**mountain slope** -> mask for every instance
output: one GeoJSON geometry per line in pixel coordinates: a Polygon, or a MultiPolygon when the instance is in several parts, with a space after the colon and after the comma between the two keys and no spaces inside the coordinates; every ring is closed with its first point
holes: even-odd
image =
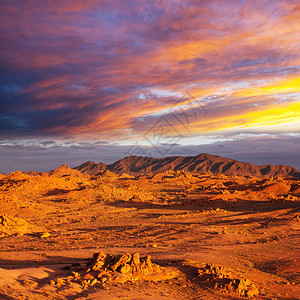
{"type": "Polygon", "coordinates": [[[175,171],[180,170],[197,173],[209,172],[217,174],[234,175],[245,175],[261,177],[293,177],[300,178],[300,172],[290,166],[276,165],[270,165],[256,166],[250,163],[246,163],[223,157],[203,153],[193,157],[188,157],[176,156],[157,159],[156,158],[146,157],[130,156],[108,165],[101,163],[87,162],[74,168],[84,173],[91,175],[95,175],[106,170],[116,173],[127,173],[132,175],[139,174],[155,174],[171,170],[175,171]]]}
{"type": "Polygon", "coordinates": [[[106,170],[106,165],[102,163],[100,163],[96,164],[96,163],[92,161],[88,161],[74,168],[80,171],[85,174],[92,175],[93,175],[97,174],[106,170]]]}

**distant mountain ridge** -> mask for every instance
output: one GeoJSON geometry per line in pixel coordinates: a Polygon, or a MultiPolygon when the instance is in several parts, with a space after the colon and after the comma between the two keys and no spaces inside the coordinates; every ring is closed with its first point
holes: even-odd
{"type": "Polygon", "coordinates": [[[239,161],[215,155],[203,153],[196,156],[187,157],[179,156],[175,156],[163,158],[157,158],[137,156],[130,156],[108,165],[91,161],[86,162],[74,168],[85,174],[96,175],[107,170],[118,174],[125,173],[132,175],[143,174],[156,174],[171,170],[175,171],[180,170],[196,173],[200,173],[209,172],[217,174],[232,175],[244,175],[260,177],[289,177],[300,178],[300,172],[293,167],[281,165],[270,165],[256,166],[252,164],[239,161]]]}

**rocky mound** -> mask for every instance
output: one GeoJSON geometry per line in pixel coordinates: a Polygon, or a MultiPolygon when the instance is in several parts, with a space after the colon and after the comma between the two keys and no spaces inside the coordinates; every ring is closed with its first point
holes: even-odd
{"type": "Polygon", "coordinates": [[[32,232],[33,227],[29,225],[27,221],[21,218],[13,217],[9,216],[5,214],[1,214],[0,217],[0,236],[2,236],[14,234],[23,234],[32,232]]]}
{"type": "MultiPolygon", "coordinates": [[[[18,175],[18,177],[12,176],[8,176],[0,181],[0,190],[5,191],[27,191],[33,193],[43,193],[45,194],[50,191],[54,189],[69,190],[73,190],[78,188],[82,183],[84,181],[76,177],[58,177],[54,175],[50,176],[48,174],[41,176],[34,176],[24,175],[24,178],[18,175]]],[[[82,173],[81,176],[85,176],[82,173]]]]}
{"type": "Polygon", "coordinates": [[[290,190],[290,186],[285,183],[281,182],[277,183],[275,183],[268,186],[263,189],[263,191],[267,192],[272,193],[284,194],[289,192],[290,190]]]}
{"type": "Polygon", "coordinates": [[[10,173],[12,174],[7,175],[6,179],[12,180],[15,181],[20,181],[27,180],[29,177],[30,176],[23,173],[20,171],[16,171],[14,172],[10,173]]]}
{"type": "Polygon", "coordinates": [[[33,193],[42,193],[46,195],[53,195],[60,191],[66,192],[74,190],[79,190],[86,186],[90,186],[89,180],[89,176],[83,174],[77,170],[71,169],[67,165],[63,165],[57,169],[47,172],[32,176],[18,171],[14,172],[9,175],[5,176],[0,182],[0,191],[27,191],[33,193]]]}
{"type": "Polygon", "coordinates": [[[111,284],[122,283],[129,281],[135,281],[140,280],[153,281],[155,282],[170,279],[176,277],[177,275],[174,271],[160,266],[151,262],[151,257],[147,256],[140,259],[139,253],[130,254],[126,253],[126,254],[115,255],[105,254],[101,252],[94,254],[92,259],[88,262],[85,270],[80,273],[73,271],[72,275],[68,276],[66,280],[59,278],[55,281],[50,282],[52,285],[58,288],[73,281],[80,282],[81,285],[85,287],[97,285],[101,287],[111,284]]]}
{"type": "Polygon", "coordinates": [[[99,173],[98,175],[101,175],[101,179],[104,180],[108,181],[117,180],[119,177],[119,175],[115,173],[108,170],[106,170],[104,171],[99,173]]]}
{"type": "Polygon", "coordinates": [[[51,176],[62,177],[71,177],[75,178],[86,179],[86,177],[80,172],[78,170],[69,168],[65,163],[58,168],[49,172],[50,177],[51,176]]]}
{"type": "Polygon", "coordinates": [[[4,179],[7,175],[5,174],[0,173],[0,180],[4,179]]]}
{"type": "Polygon", "coordinates": [[[238,279],[232,278],[232,275],[224,270],[224,268],[217,265],[212,264],[208,264],[204,267],[198,269],[198,276],[202,284],[206,285],[222,293],[229,294],[236,294],[241,297],[246,297],[253,298],[259,294],[259,290],[255,286],[255,285],[250,283],[249,279],[238,279]]]}
{"type": "Polygon", "coordinates": [[[235,160],[214,155],[210,155],[205,153],[192,157],[186,157],[178,156],[162,158],[158,159],[149,157],[130,156],[108,165],[101,163],[87,162],[74,168],[84,173],[91,175],[95,175],[106,170],[116,173],[127,173],[131,175],[142,174],[156,174],[169,171],[176,171],[181,170],[194,173],[205,173],[210,172],[216,174],[253,176],[260,177],[291,177],[300,178],[300,172],[293,168],[288,166],[278,165],[268,165],[258,166],[248,163],[240,162],[235,160]]]}

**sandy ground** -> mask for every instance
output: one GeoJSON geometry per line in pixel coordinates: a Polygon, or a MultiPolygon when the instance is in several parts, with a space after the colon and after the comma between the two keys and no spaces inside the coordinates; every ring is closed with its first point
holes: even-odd
{"type": "Polygon", "coordinates": [[[263,180],[258,178],[170,173],[152,177],[144,176],[133,178],[108,174],[94,178],[82,177],[78,174],[65,175],[62,171],[55,175],[30,176],[19,174],[2,178],[0,187],[2,223],[0,227],[0,299],[151,299],[244,299],[239,293],[216,287],[211,278],[203,282],[198,270],[209,264],[221,266],[234,279],[248,279],[259,291],[256,299],[300,299],[299,236],[300,213],[297,189],[300,185],[300,180],[283,179],[263,180]],[[83,272],[89,258],[99,251],[108,254],[133,253],[137,252],[142,256],[151,255],[152,262],[178,273],[175,278],[160,281],[142,280],[83,287],[79,279],[58,287],[50,284],[50,280],[65,279],[74,271],[83,272]],[[278,188],[277,182],[289,187],[288,193],[282,186],[278,188]]]}

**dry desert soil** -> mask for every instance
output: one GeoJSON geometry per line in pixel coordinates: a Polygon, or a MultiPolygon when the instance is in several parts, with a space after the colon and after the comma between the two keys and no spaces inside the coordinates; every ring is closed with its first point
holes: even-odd
{"type": "Polygon", "coordinates": [[[64,165],[52,172],[28,174],[17,172],[0,176],[0,299],[113,299],[152,300],[167,299],[299,299],[300,291],[299,257],[300,191],[300,179],[290,178],[263,178],[247,176],[229,176],[208,173],[196,174],[183,171],[169,171],[153,175],[118,175],[108,171],[95,176],[85,175],[64,165]]]}

